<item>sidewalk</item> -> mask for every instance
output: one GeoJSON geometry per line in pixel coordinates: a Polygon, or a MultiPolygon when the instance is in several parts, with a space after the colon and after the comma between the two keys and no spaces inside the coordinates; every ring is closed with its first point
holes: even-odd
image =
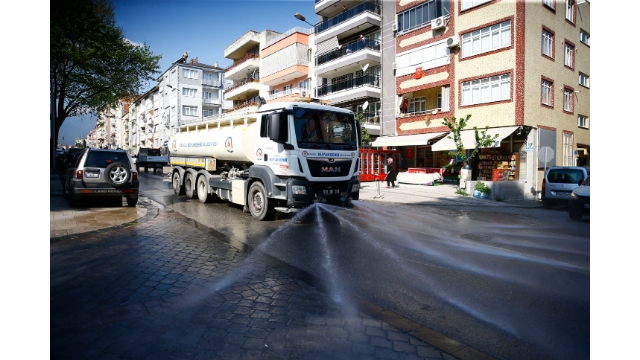
{"type": "Polygon", "coordinates": [[[119,207],[101,204],[97,206],[79,208],[75,209],[70,207],[67,200],[63,196],[62,181],[59,174],[50,174],[50,238],[55,238],[68,235],[84,233],[113,227],[134,221],[146,215],[148,209],[143,206],[129,207],[125,206],[119,207]]]}
{"type": "Polygon", "coordinates": [[[526,208],[542,208],[542,202],[534,200],[523,200],[505,201],[499,202],[495,200],[474,198],[472,195],[466,196],[456,194],[456,185],[450,184],[444,184],[437,186],[432,186],[408,184],[402,184],[396,185],[396,188],[387,188],[385,182],[362,182],[360,189],[360,200],[396,203],[403,204],[418,204],[434,206],[456,206],[479,207],[493,207],[509,209],[526,208]]]}

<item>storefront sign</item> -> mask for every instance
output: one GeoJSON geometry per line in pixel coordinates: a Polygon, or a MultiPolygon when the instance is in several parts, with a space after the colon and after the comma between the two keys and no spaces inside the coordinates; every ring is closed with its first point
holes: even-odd
{"type": "Polygon", "coordinates": [[[415,79],[420,79],[422,76],[422,67],[418,67],[420,68],[416,68],[415,73],[415,79]]]}

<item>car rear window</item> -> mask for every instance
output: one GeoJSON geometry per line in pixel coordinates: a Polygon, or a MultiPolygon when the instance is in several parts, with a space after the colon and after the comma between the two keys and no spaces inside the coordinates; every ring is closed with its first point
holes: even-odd
{"type": "Polygon", "coordinates": [[[119,162],[123,163],[128,166],[130,166],[128,157],[125,153],[121,152],[99,151],[101,152],[91,151],[87,156],[84,166],[87,167],[96,167],[105,168],[110,164],[115,162],[119,162]]]}
{"type": "Polygon", "coordinates": [[[584,172],[582,170],[572,169],[553,169],[548,172],[547,178],[550,183],[578,184],[579,180],[584,180],[585,178],[584,172]]]}

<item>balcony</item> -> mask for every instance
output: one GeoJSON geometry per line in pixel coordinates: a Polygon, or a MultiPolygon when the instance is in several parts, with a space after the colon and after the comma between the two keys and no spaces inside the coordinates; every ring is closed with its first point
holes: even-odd
{"type": "MultiPolygon", "coordinates": [[[[337,12],[341,12],[342,10],[341,6],[333,6],[340,2],[340,0],[315,0],[315,13],[318,15],[330,17],[335,15],[337,12]]],[[[348,3],[344,4],[348,6],[348,3]]]]}
{"type": "Polygon", "coordinates": [[[248,94],[253,93],[259,93],[260,88],[260,84],[258,79],[250,78],[238,83],[231,86],[225,90],[225,100],[239,100],[243,98],[246,98],[248,94]]]}
{"type": "Polygon", "coordinates": [[[216,87],[221,87],[221,82],[217,80],[207,80],[203,79],[202,81],[202,85],[216,87]]]}
{"type": "Polygon", "coordinates": [[[206,105],[220,106],[221,105],[221,101],[218,99],[204,99],[203,97],[203,104],[206,105]]]}
{"type": "Polygon", "coordinates": [[[316,43],[317,44],[335,36],[339,39],[342,39],[355,34],[366,32],[367,29],[375,26],[380,27],[381,23],[380,8],[379,2],[373,1],[367,1],[322,22],[315,25],[316,43]]]}
{"type": "Polygon", "coordinates": [[[338,71],[343,72],[352,72],[360,70],[360,64],[368,63],[371,66],[380,64],[381,59],[380,46],[380,42],[376,40],[366,40],[360,41],[344,45],[340,48],[318,56],[318,76],[322,77],[326,74],[338,71]]]}
{"type": "Polygon", "coordinates": [[[374,98],[379,99],[381,94],[380,83],[380,77],[375,75],[363,75],[328,85],[322,86],[317,88],[317,97],[321,97],[324,100],[330,101],[333,104],[337,104],[363,98],[374,98]]]}
{"type": "Polygon", "coordinates": [[[250,53],[241,58],[237,60],[230,66],[225,69],[225,78],[231,80],[237,81],[245,78],[247,73],[259,68],[260,64],[260,59],[258,54],[250,53]]]}
{"type": "Polygon", "coordinates": [[[309,73],[309,62],[305,59],[298,59],[290,62],[278,68],[274,69],[275,71],[268,75],[266,74],[262,74],[262,83],[269,86],[275,86],[287,82],[291,81],[294,79],[302,77],[308,77],[309,73]]]}
{"type": "Polygon", "coordinates": [[[280,91],[274,94],[270,94],[267,99],[269,101],[279,100],[280,101],[291,101],[295,97],[311,97],[310,91],[306,89],[296,88],[292,88],[284,91],[280,91]]]}
{"type": "Polygon", "coordinates": [[[259,45],[260,41],[260,34],[254,31],[249,31],[230,45],[224,49],[224,57],[231,59],[238,59],[242,57],[250,50],[259,45]]]}

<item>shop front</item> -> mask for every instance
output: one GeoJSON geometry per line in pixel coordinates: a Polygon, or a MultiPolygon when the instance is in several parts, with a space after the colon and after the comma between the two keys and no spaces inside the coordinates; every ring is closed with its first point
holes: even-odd
{"type": "MultiPolygon", "coordinates": [[[[486,134],[492,137],[496,137],[493,146],[480,149],[479,153],[467,163],[471,171],[470,178],[463,182],[466,192],[471,194],[475,185],[479,180],[485,183],[492,189],[492,198],[499,197],[506,200],[510,199],[514,200],[528,198],[527,191],[535,182],[536,157],[533,152],[536,134],[533,128],[520,126],[488,128],[486,134]]],[[[459,170],[463,165],[461,159],[453,159],[448,152],[457,150],[454,140],[444,137],[430,147],[434,158],[442,167],[448,163],[453,163],[453,175],[451,171],[445,175],[445,180],[457,182],[459,170]]],[[[476,148],[475,130],[462,130],[461,135],[461,140],[468,155],[476,148]]]]}

